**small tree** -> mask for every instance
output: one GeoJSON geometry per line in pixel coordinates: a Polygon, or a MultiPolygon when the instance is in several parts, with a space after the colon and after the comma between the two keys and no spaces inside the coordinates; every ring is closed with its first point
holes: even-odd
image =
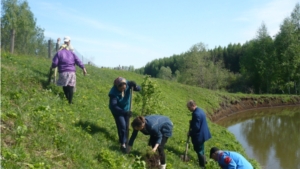
{"type": "Polygon", "coordinates": [[[171,80],[173,79],[172,72],[170,68],[170,67],[167,66],[167,67],[162,66],[159,71],[157,75],[157,77],[165,80],[171,80]]]}
{"type": "Polygon", "coordinates": [[[162,114],[162,110],[164,109],[163,100],[163,98],[161,94],[162,93],[158,86],[156,82],[151,79],[149,75],[146,75],[141,85],[142,89],[137,96],[137,97],[134,98],[137,106],[137,111],[142,113],[140,115],[160,114],[162,114]]]}

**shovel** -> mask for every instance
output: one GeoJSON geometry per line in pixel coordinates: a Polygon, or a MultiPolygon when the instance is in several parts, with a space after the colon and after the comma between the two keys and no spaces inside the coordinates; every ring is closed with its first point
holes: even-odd
{"type": "Polygon", "coordinates": [[[57,80],[57,66],[54,71],[54,78],[53,83],[56,84],[57,80]]]}
{"type": "MultiPolygon", "coordinates": [[[[127,129],[127,133],[126,148],[126,153],[128,153],[128,149],[129,137],[129,130],[130,116],[127,123],[128,128],[127,129]]],[[[132,96],[133,87],[131,87],[130,92],[130,111],[132,111],[132,100],[133,94],[132,96]]]]}
{"type": "Polygon", "coordinates": [[[181,155],[181,159],[185,162],[188,162],[190,159],[187,154],[189,145],[189,142],[190,136],[187,136],[186,146],[184,155],[181,155]]]}

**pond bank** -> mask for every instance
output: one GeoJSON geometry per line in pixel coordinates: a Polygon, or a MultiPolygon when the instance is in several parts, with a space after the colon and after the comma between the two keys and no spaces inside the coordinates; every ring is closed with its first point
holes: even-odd
{"type": "Polygon", "coordinates": [[[256,109],[272,107],[287,106],[300,106],[300,96],[291,96],[287,98],[286,96],[282,97],[278,96],[271,97],[273,96],[268,97],[266,96],[262,96],[260,97],[241,97],[239,100],[231,101],[224,102],[220,104],[220,108],[216,110],[207,117],[211,120],[211,121],[215,123],[219,120],[227,117],[234,114],[242,112],[246,110],[256,109]]]}

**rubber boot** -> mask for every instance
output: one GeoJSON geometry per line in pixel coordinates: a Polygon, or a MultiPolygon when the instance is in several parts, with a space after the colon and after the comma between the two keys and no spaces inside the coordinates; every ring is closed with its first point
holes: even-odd
{"type": "Polygon", "coordinates": [[[160,165],[159,169],[166,169],[166,164],[162,164],[164,165],[160,165]]]}
{"type": "Polygon", "coordinates": [[[201,169],[205,168],[205,160],[206,162],[205,157],[204,155],[200,155],[198,154],[199,165],[201,169]]]}

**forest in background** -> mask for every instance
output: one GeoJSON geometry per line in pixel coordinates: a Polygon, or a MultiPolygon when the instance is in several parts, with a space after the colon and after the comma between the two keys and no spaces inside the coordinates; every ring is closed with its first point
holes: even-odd
{"type": "MultiPolygon", "coordinates": [[[[158,78],[174,81],[181,83],[205,88],[213,90],[225,90],[229,92],[255,93],[258,94],[279,94],[283,93],[288,94],[300,94],[300,5],[298,2],[289,17],[285,18],[280,26],[280,30],[273,38],[268,34],[267,26],[263,23],[258,29],[256,37],[243,44],[230,44],[225,47],[218,46],[213,49],[208,49],[205,43],[201,42],[192,46],[188,51],[168,57],[157,59],[150,62],[140,69],[136,69],[132,68],[128,70],[158,78]]],[[[31,12],[27,1],[9,0],[0,1],[2,6],[1,17],[1,51],[12,51],[17,54],[34,55],[47,58],[48,44],[44,34],[44,29],[39,27],[33,13],[31,12]]]]}
{"type": "Polygon", "coordinates": [[[174,81],[185,84],[207,88],[213,90],[225,90],[231,92],[237,92],[263,94],[269,93],[272,94],[299,94],[300,90],[300,6],[298,2],[289,17],[285,18],[280,26],[280,30],[275,36],[271,37],[266,26],[263,22],[258,30],[255,38],[250,40],[243,44],[230,44],[226,47],[219,46],[212,49],[208,49],[205,43],[201,42],[192,46],[188,51],[168,57],[157,59],[150,62],[144,67],[134,70],[138,73],[151,75],[153,77],[174,81]]]}
{"type": "Polygon", "coordinates": [[[41,27],[37,26],[37,22],[35,18],[34,19],[34,14],[30,10],[29,5],[27,1],[9,0],[2,0],[1,3],[2,10],[1,11],[1,51],[12,51],[12,53],[28,55],[47,56],[48,48],[48,44],[44,35],[44,31],[41,27]]]}

